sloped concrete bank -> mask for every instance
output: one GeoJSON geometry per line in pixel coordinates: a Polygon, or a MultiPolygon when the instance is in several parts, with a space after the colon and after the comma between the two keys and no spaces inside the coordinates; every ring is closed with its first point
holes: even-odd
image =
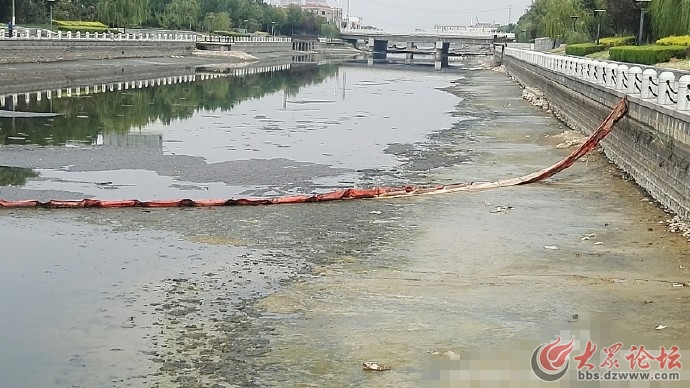
{"type": "MultiPolygon", "coordinates": [[[[629,114],[601,144],[607,156],[664,206],[684,219],[690,218],[690,121],[686,115],[641,99],[637,96],[629,96],[629,114]]],[[[624,94],[537,66],[513,57],[505,56],[502,61],[509,75],[524,87],[539,90],[547,102],[541,102],[567,125],[584,133],[592,133],[624,94]]]]}
{"type": "Polygon", "coordinates": [[[56,40],[24,39],[4,39],[0,45],[0,63],[19,63],[52,62],[68,60],[95,60],[129,58],[148,58],[184,55],[190,54],[194,49],[194,41],[129,41],[107,40],[103,41],[97,40],[68,40],[60,41],[56,40]]]}

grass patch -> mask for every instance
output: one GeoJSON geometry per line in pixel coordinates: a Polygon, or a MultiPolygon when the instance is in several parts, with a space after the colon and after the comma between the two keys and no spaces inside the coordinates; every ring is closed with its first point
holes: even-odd
{"type": "Polygon", "coordinates": [[[690,46],[690,35],[686,35],[682,36],[671,36],[660,39],[656,41],[656,45],[669,46],[690,46]]]}
{"type": "Polygon", "coordinates": [[[599,39],[599,44],[609,48],[614,47],[632,45],[635,43],[636,39],[634,36],[627,36],[623,37],[608,37],[599,39]]]}
{"type": "Polygon", "coordinates": [[[77,21],[72,21],[54,20],[53,22],[55,26],[57,26],[58,30],[64,31],[79,32],[90,32],[94,33],[107,32],[109,31],[109,27],[101,22],[77,21]]]}
{"type": "Polygon", "coordinates": [[[611,60],[623,62],[651,65],[659,63],[668,62],[673,58],[682,59],[687,56],[688,47],[682,46],[669,46],[648,45],[644,46],[628,46],[612,47],[609,51],[609,56],[611,60]]]}
{"type": "Polygon", "coordinates": [[[605,50],[605,46],[601,45],[597,45],[592,43],[586,43],[582,44],[576,44],[568,45],[565,50],[566,55],[580,56],[584,56],[605,50]]]}
{"type": "Polygon", "coordinates": [[[605,50],[603,51],[602,51],[586,55],[586,57],[592,59],[601,61],[604,60],[609,60],[609,50],[605,50]]]}
{"type": "Polygon", "coordinates": [[[659,67],[672,69],[690,71],[690,60],[686,59],[683,60],[679,59],[672,59],[668,62],[666,62],[657,64],[659,67]]]}

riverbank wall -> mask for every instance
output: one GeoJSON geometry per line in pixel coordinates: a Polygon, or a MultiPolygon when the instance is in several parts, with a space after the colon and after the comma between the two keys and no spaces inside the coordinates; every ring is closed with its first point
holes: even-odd
{"type": "Polygon", "coordinates": [[[571,128],[586,133],[592,133],[621,98],[627,97],[629,104],[629,113],[601,143],[605,154],[662,205],[685,219],[690,219],[690,83],[690,76],[623,65],[548,54],[505,47],[498,54],[509,75],[524,87],[535,88],[542,92],[554,114],[571,128]]]}
{"type": "Polygon", "coordinates": [[[60,40],[38,39],[2,39],[0,43],[0,63],[21,63],[52,62],[70,60],[101,60],[127,58],[147,58],[189,55],[195,49],[195,43],[191,41],[138,41],[116,40],[60,40]]]}

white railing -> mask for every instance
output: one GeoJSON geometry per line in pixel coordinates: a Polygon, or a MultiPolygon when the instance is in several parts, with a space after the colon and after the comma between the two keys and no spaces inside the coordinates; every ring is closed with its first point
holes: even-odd
{"type": "Polygon", "coordinates": [[[197,42],[212,43],[288,43],[292,41],[291,37],[275,36],[234,36],[202,35],[198,35],[197,42]]]}
{"type": "Polygon", "coordinates": [[[341,36],[342,35],[375,37],[378,36],[397,36],[438,37],[461,38],[465,37],[482,38],[490,39],[497,35],[500,37],[514,37],[514,34],[500,33],[498,32],[494,33],[470,30],[465,31],[461,30],[453,31],[449,30],[445,31],[433,30],[428,31],[424,30],[416,30],[412,31],[408,30],[393,30],[371,29],[340,29],[341,36]]]}
{"type": "Polygon", "coordinates": [[[637,97],[671,109],[690,114],[690,75],[683,75],[677,78],[674,72],[648,68],[644,70],[640,67],[604,61],[591,60],[586,58],[557,55],[506,47],[503,54],[552,71],[569,76],[619,92],[637,97]]]}
{"type": "Polygon", "coordinates": [[[35,29],[23,29],[19,31],[15,29],[12,32],[12,38],[10,38],[7,29],[0,29],[0,40],[7,39],[51,40],[93,40],[97,41],[101,40],[134,41],[160,41],[191,42],[196,41],[197,34],[191,33],[144,33],[140,32],[134,33],[117,33],[105,32],[101,33],[61,31],[56,32],[47,30],[35,29]]]}
{"type": "Polygon", "coordinates": [[[0,40],[5,39],[55,40],[93,40],[98,41],[102,40],[121,41],[160,41],[183,42],[239,43],[288,43],[292,41],[291,37],[277,36],[243,36],[233,37],[229,36],[207,35],[192,33],[146,33],[142,32],[128,33],[117,33],[105,32],[101,33],[60,31],[55,32],[53,31],[37,29],[29,29],[13,30],[11,39],[6,29],[0,29],[0,40]]]}

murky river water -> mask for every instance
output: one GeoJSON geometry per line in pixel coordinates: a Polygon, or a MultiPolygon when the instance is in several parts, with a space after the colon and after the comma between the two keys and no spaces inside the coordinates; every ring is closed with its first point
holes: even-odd
{"type": "MultiPolygon", "coordinates": [[[[690,280],[687,242],[657,223],[669,218],[599,154],[595,154],[545,183],[491,191],[410,198],[249,208],[80,210],[1,210],[0,334],[0,374],[3,387],[334,386],[470,386],[506,386],[512,380],[527,386],[539,385],[528,368],[533,348],[566,330],[609,343],[668,345],[679,343],[688,331],[688,288],[672,286],[690,280]],[[392,366],[389,372],[362,371],[363,361],[378,361],[392,366]]],[[[0,198],[199,198],[317,192],[340,187],[419,183],[471,182],[516,176],[550,165],[569,152],[560,148],[562,127],[549,113],[536,110],[520,99],[520,88],[503,74],[459,68],[439,73],[401,66],[372,68],[330,65],[230,79],[214,79],[60,99],[18,100],[11,110],[62,113],[58,117],[0,118],[0,166],[0,198]]]]}

